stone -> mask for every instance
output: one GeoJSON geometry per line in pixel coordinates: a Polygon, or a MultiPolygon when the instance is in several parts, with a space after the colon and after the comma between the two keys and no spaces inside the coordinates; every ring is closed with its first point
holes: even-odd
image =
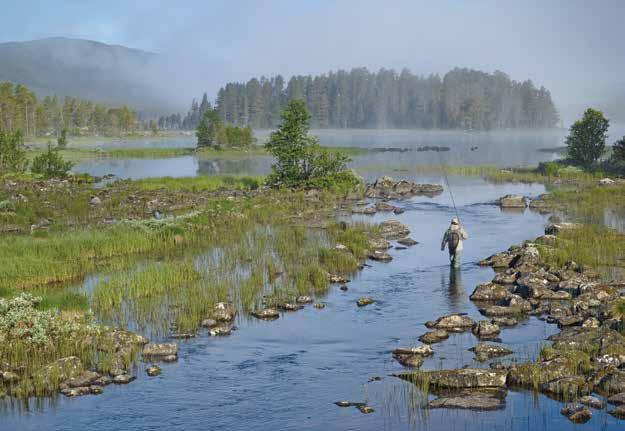
{"type": "Polygon", "coordinates": [[[597,328],[600,326],[600,322],[597,318],[593,317],[590,317],[582,322],[582,327],[587,328],[597,328]]]}
{"type": "Polygon", "coordinates": [[[398,348],[393,351],[393,354],[414,355],[419,355],[425,357],[433,355],[433,350],[431,346],[427,344],[421,344],[423,345],[413,347],[405,348],[398,348]]]}
{"type": "Polygon", "coordinates": [[[214,319],[220,322],[229,322],[235,319],[236,312],[233,306],[224,302],[220,302],[215,305],[213,315],[214,319]]]}
{"type": "Polygon", "coordinates": [[[357,300],[357,306],[360,307],[366,306],[374,303],[375,301],[375,300],[369,297],[362,297],[357,300]]]}
{"type": "Polygon", "coordinates": [[[313,301],[313,299],[309,296],[303,295],[296,297],[296,302],[300,304],[305,304],[314,302],[313,301]]]}
{"type": "Polygon", "coordinates": [[[173,343],[148,343],[143,347],[143,351],[142,353],[144,358],[160,358],[171,355],[178,355],[178,348],[177,344],[173,343]]]}
{"type": "Polygon", "coordinates": [[[376,203],[375,208],[377,211],[382,212],[390,212],[395,210],[397,208],[393,205],[383,201],[381,202],[376,203]]]}
{"type": "Polygon", "coordinates": [[[435,329],[435,330],[427,332],[419,337],[419,341],[429,344],[433,344],[444,340],[449,338],[449,334],[446,330],[440,329],[435,329]]]}
{"type": "Polygon", "coordinates": [[[479,338],[494,338],[500,333],[500,329],[498,325],[494,324],[487,320],[482,320],[475,325],[472,330],[473,334],[479,338]]]}
{"type": "Polygon", "coordinates": [[[584,423],[591,419],[592,413],[588,408],[580,404],[568,404],[561,410],[561,414],[567,417],[571,422],[578,423],[584,423]]]}
{"type": "Polygon", "coordinates": [[[395,240],[403,238],[409,235],[410,231],[407,226],[400,222],[396,220],[388,220],[383,222],[379,225],[379,229],[380,235],[384,238],[388,240],[395,240]]]}
{"type": "Polygon", "coordinates": [[[582,404],[597,409],[603,409],[605,406],[605,402],[598,398],[594,396],[590,395],[586,395],[581,397],[578,401],[582,404]]]}
{"type": "Polygon", "coordinates": [[[393,258],[386,252],[384,252],[379,250],[375,250],[371,253],[370,253],[368,257],[372,260],[383,262],[388,262],[392,260],[393,258]]]}
{"type": "Polygon", "coordinates": [[[519,273],[515,271],[509,270],[505,272],[498,273],[493,279],[491,283],[495,283],[503,285],[511,285],[515,284],[519,275],[519,273]],[[508,271],[512,271],[511,273],[508,273],[508,271]]]}
{"type": "Polygon", "coordinates": [[[542,384],[540,388],[542,392],[565,397],[569,399],[582,395],[587,395],[591,393],[593,385],[587,381],[584,376],[565,376],[542,384]]]}
{"type": "Polygon", "coordinates": [[[397,239],[397,243],[408,247],[413,246],[418,244],[418,242],[413,239],[409,237],[405,237],[398,240],[397,239]]]}
{"type": "Polygon", "coordinates": [[[374,412],[375,411],[372,407],[364,405],[360,405],[362,406],[358,406],[358,410],[362,413],[365,414],[369,414],[374,412]]]}
{"type": "Polygon", "coordinates": [[[94,196],[90,198],[89,204],[92,206],[100,206],[102,203],[101,199],[99,197],[95,196],[94,196]]]}
{"type": "Polygon", "coordinates": [[[487,306],[479,309],[479,312],[485,316],[492,317],[498,317],[515,315],[522,314],[522,309],[515,307],[493,305],[491,306],[487,306]]]}
{"type": "Polygon", "coordinates": [[[127,384],[134,380],[137,377],[130,375],[126,374],[122,374],[122,375],[115,376],[112,380],[114,384],[127,384]]]}
{"type": "Polygon", "coordinates": [[[91,395],[98,395],[103,393],[103,389],[101,386],[95,385],[93,385],[89,387],[91,395]]]}
{"type": "Polygon", "coordinates": [[[500,284],[489,282],[491,283],[485,283],[478,285],[470,296],[471,301],[500,301],[509,299],[511,296],[511,292],[500,284]]]}
{"type": "Polygon", "coordinates": [[[443,192],[443,187],[437,184],[419,184],[412,182],[403,180],[397,181],[387,176],[379,177],[373,184],[368,184],[367,188],[364,195],[369,198],[388,199],[402,199],[418,195],[434,196],[443,192]]]}
{"type": "Polygon", "coordinates": [[[369,240],[369,247],[374,250],[386,250],[392,247],[390,242],[387,240],[383,238],[372,238],[370,239],[369,240]]]}
{"type": "Polygon", "coordinates": [[[218,325],[218,322],[214,319],[205,319],[201,321],[201,326],[206,328],[210,328],[214,327],[218,325]]]}
{"type": "Polygon", "coordinates": [[[514,256],[507,252],[503,252],[491,256],[487,258],[480,261],[478,265],[485,266],[490,266],[497,269],[504,268],[508,268],[512,262],[514,258],[514,256]]]}
{"type": "Polygon", "coordinates": [[[20,378],[18,374],[14,372],[8,371],[3,371],[5,372],[0,372],[0,376],[2,384],[3,383],[16,383],[20,378]]]}
{"type": "Polygon", "coordinates": [[[560,357],[556,357],[549,360],[534,362],[530,362],[514,365],[509,369],[508,380],[508,384],[511,386],[530,387],[531,388],[548,382],[566,377],[570,375],[569,361],[565,358],[560,357]]]}
{"type": "Polygon", "coordinates": [[[329,274],[328,277],[330,283],[337,283],[341,284],[346,283],[350,280],[348,280],[343,276],[335,274],[329,274]]]}
{"type": "Polygon", "coordinates": [[[197,335],[194,333],[189,333],[179,332],[175,332],[170,335],[170,338],[175,339],[188,339],[193,338],[197,335]]]}
{"type": "Polygon", "coordinates": [[[468,349],[474,352],[477,360],[482,362],[495,357],[499,357],[509,355],[513,353],[512,350],[497,344],[485,343],[477,343],[479,344],[475,347],[468,349]]]}
{"type": "Polygon", "coordinates": [[[162,356],[162,361],[165,362],[176,362],[178,359],[178,357],[179,356],[171,354],[173,355],[167,355],[163,357],[162,356]]]}
{"type": "Polygon", "coordinates": [[[395,207],[393,211],[394,214],[397,215],[402,214],[406,211],[404,209],[399,207],[395,207]]]}
{"type": "Polygon", "coordinates": [[[232,326],[228,325],[218,325],[220,326],[216,326],[209,329],[209,334],[212,336],[226,336],[231,334],[232,330],[232,326]]]}
{"type": "Polygon", "coordinates": [[[90,387],[75,387],[73,388],[65,388],[61,390],[61,394],[68,397],[74,397],[87,395],[92,393],[90,387]]]}
{"type": "Polygon", "coordinates": [[[326,305],[322,303],[316,303],[312,306],[317,309],[322,309],[326,307],[326,305]]]}
{"type": "Polygon", "coordinates": [[[577,223],[552,223],[545,228],[545,235],[557,235],[562,232],[568,230],[572,230],[581,227],[581,225],[577,223]]]}
{"type": "Polygon", "coordinates": [[[65,381],[64,384],[68,386],[69,388],[73,388],[89,386],[93,385],[100,377],[98,373],[93,371],[85,370],[76,376],[65,381]]]}
{"type": "Polygon", "coordinates": [[[498,203],[501,208],[526,208],[527,204],[525,197],[521,195],[511,195],[509,194],[499,198],[498,203]]]}
{"type": "Polygon", "coordinates": [[[601,388],[605,391],[610,394],[615,394],[625,392],[625,371],[621,371],[617,370],[601,379],[599,384],[601,388]]]}
{"type": "Polygon", "coordinates": [[[450,315],[443,316],[434,321],[426,322],[425,326],[429,328],[442,329],[453,332],[460,332],[471,329],[477,323],[472,319],[464,314],[452,314],[450,315]]]}
{"type": "Polygon", "coordinates": [[[279,313],[276,309],[272,308],[266,308],[258,310],[252,312],[251,314],[255,317],[259,319],[268,320],[274,320],[280,317],[279,313]]]}
{"type": "Polygon", "coordinates": [[[621,419],[625,419],[625,406],[619,406],[608,412],[611,414],[611,415],[617,418],[621,419]]]}
{"type": "Polygon", "coordinates": [[[505,408],[505,400],[500,397],[486,395],[478,392],[474,395],[468,394],[462,394],[458,396],[448,396],[440,397],[429,402],[428,407],[432,409],[442,408],[455,409],[461,409],[481,411],[488,411],[501,409],[505,408]]]}
{"type": "Polygon", "coordinates": [[[356,206],[352,208],[352,213],[355,214],[360,214],[371,215],[376,213],[376,211],[375,207],[365,206],[356,206]]]}
{"type": "Polygon", "coordinates": [[[346,285],[342,285],[338,288],[342,291],[346,291],[348,290],[348,286],[346,285]]]}
{"type": "Polygon", "coordinates": [[[279,310],[291,312],[301,310],[304,306],[299,304],[294,303],[282,302],[276,305],[276,306],[279,310]]]}
{"type": "Polygon", "coordinates": [[[395,354],[394,352],[393,356],[400,364],[406,367],[413,368],[419,368],[423,364],[424,360],[422,356],[414,354],[395,354]]]}
{"type": "Polygon", "coordinates": [[[336,405],[343,408],[352,406],[352,403],[348,401],[344,400],[343,400],[333,403],[336,405]]]}
{"type": "Polygon", "coordinates": [[[505,326],[509,327],[517,325],[519,323],[517,319],[509,317],[494,317],[491,319],[491,323],[495,324],[501,327],[501,326],[505,326]]]}
{"type": "Polygon", "coordinates": [[[598,185],[602,186],[606,186],[613,185],[617,182],[610,178],[606,178],[608,177],[598,180],[598,185]]]}
{"type": "Polygon", "coordinates": [[[583,321],[583,317],[582,317],[578,315],[574,315],[570,316],[564,316],[560,318],[557,319],[557,323],[559,327],[576,326],[580,325],[583,321]]]}
{"type": "Polygon", "coordinates": [[[612,395],[607,398],[608,403],[615,405],[625,405],[625,392],[621,392],[616,394],[612,395]]]}
{"type": "Polygon", "coordinates": [[[162,371],[160,367],[156,365],[150,365],[146,370],[147,375],[152,377],[160,375],[162,371]]]}
{"type": "MultiPolygon", "coordinates": [[[[507,370],[480,369],[476,368],[463,368],[459,369],[432,371],[427,371],[419,372],[419,376],[426,379],[432,388],[447,389],[480,388],[505,388],[506,384],[507,370]]],[[[414,373],[397,374],[398,377],[414,381],[414,373]]]]}

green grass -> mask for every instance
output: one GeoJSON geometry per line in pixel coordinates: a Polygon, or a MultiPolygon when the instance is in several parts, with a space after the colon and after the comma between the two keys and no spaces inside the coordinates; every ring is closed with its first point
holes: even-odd
{"type": "Polygon", "coordinates": [[[259,176],[255,177],[247,176],[198,176],[196,177],[177,177],[179,178],[170,177],[148,178],[135,181],[132,183],[138,188],[144,190],[162,190],[173,191],[186,190],[198,192],[199,191],[214,191],[220,189],[253,190],[257,188],[264,182],[264,178],[259,176]]]}

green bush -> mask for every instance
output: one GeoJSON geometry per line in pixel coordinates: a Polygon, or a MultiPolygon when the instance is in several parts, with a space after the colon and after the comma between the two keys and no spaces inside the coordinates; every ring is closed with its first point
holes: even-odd
{"type": "Polygon", "coordinates": [[[63,128],[61,132],[59,137],[57,139],[57,147],[63,149],[67,147],[68,140],[67,139],[67,129],[63,128]]]}
{"type": "Polygon", "coordinates": [[[575,164],[587,169],[593,168],[605,151],[605,142],[607,138],[607,131],[609,127],[609,120],[605,118],[603,112],[590,108],[585,111],[582,119],[575,122],[570,129],[570,133],[566,139],[569,159],[575,164]]]}
{"type": "Polygon", "coordinates": [[[563,167],[560,163],[556,162],[540,162],[537,169],[540,174],[551,177],[555,177],[559,176],[560,172],[563,167]]]}
{"type": "Polygon", "coordinates": [[[66,177],[68,172],[72,167],[73,163],[69,161],[65,161],[58,152],[58,147],[55,147],[48,141],[46,152],[34,158],[31,170],[33,173],[41,175],[46,178],[62,178],[66,177]]]}
{"type": "Polygon", "coordinates": [[[277,131],[273,132],[265,146],[266,150],[276,159],[271,172],[267,179],[267,183],[272,186],[329,188],[338,182],[342,185],[355,185],[359,180],[348,170],[347,163],[351,160],[339,151],[331,152],[320,147],[317,138],[308,134],[309,130],[310,114],[302,100],[290,100],[282,114],[282,122],[277,131]]]}

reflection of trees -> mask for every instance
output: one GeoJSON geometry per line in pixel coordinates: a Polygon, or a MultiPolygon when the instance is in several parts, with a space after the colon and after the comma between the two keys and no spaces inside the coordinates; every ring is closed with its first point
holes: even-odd
{"type": "Polygon", "coordinates": [[[197,175],[210,175],[237,174],[256,175],[266,173],[269,169],[270,161],[257,158],[248,158],[244,159],[233,160],[217,159],[202,159],[198,160],[198,164],[197,175]]]}

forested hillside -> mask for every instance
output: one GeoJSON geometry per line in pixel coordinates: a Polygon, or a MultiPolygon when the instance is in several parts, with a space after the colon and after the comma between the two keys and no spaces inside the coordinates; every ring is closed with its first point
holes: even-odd
{"type": "MultiPolygon", "coordinates": [[[[547,128],[556,126],[558,116],[549,91],[542,87],[537,89],[531,81],[518,82],[510,79],[506,74],[498,71],[491,74],[474,70],[457,68],[443,75],[418,76],[405,69],[400,73],[384,68],[374,74],[363,67],[347,71],[341,70],[318,76],[294,76],[287,82],[279,75],[272,78],[254,78],[245,83],[228,83],[218,91],[216,106],[225,122],[240,125],[248,125],[254,128],[270,128],[278,125],[280,112],[290,99],[304,99],[312,116],[312,126],[319,128],[406,128],[483,130],[509,128],[547,128]]],[[[194,101],[188,114],[183,118],[177,115],[161,118],[161,127],[194,129],[202,114],[210,105],[205,95],[201,104],[194,101]]]]}
{"type": "Polygon", "coordinates": [[[9,132],[20,130],[27,136],[40,136],[48,134],[59,134],[61,130],[66,129],[72,135],[90,134],[113,135],[135,131],[140,125],[136,113],[126,106],[112,108],[107,106],[71,97],[65,97],[62,101],[56,96],[47,96],[39,100],[33,91],[22,85],[14,85],[9,82],[0,83],[0,131],[9,132]]]}

